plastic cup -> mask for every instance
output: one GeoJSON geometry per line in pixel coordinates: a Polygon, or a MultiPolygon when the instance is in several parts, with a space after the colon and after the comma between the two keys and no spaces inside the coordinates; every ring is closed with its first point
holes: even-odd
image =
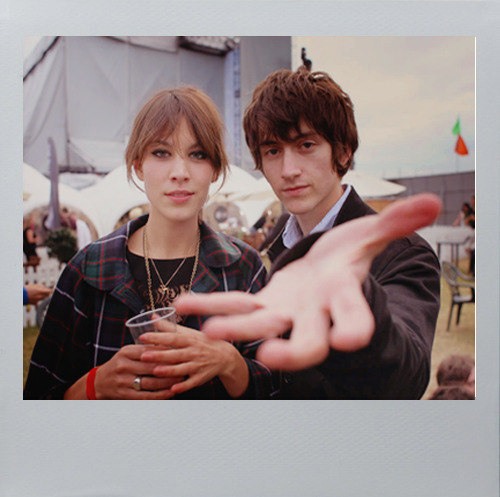
{"type": "Polygon", "coordinates": [[[135,344],[143,344],[138,338],[143,334],[149,332],[158,332],[156,325],[159,321],[163,321],[167,320],[171,325],[171,331],[176,332],[176,310],[172,307],[166,307],[164,308],[156,309],[139,314],[129,319],[126,323],[126,325],[133,339],[135,344]]]}

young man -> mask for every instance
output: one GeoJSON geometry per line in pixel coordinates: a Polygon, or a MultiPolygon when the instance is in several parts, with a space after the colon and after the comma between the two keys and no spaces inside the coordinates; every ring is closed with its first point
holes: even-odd
{"type": "Polygon", "coordinates": [[[258,169],[262,171],[291,216],[282,233],[268,251],[274,261],[269,285],[250,299],[240,295],[184,299],[177,304],[183,311],[230,314],[237,316],[210,319],[205,329],[210,335],[244,339],[276,336],[285,332],[289,340],[269,340],[261,346],[259,358],[275,369],[286,370],[281,375],[281,399],[418,399],[423,395],[429,380],[431,351],[439,305],[440,284],[439,263],[430,246],[412,231],[433,221],[440,210],[440,202],[431,196],[419,196],[395,203],[378,216],[363,202],[352,187],[341,185],[341,179],[352,165],[358,141],[352,103],[348,95],[325,73],[280,70],[272,74],[256,88],[244,118],[246,138],[258,169]]]}

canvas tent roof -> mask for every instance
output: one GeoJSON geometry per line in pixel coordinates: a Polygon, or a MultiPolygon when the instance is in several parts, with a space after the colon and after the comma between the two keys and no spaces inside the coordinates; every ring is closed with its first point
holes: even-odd
{"type": "Polygon", "coordinates": [[[23,144],[24,160],[43,173],[48,173],[47,152],[47,140],[51,137],[55,141],[57,161],[63,174],[69,171],[77,173],[106,174],[123,163],[123,154],[134,116],[148,98],[160,89],[192,84],[204,90],[214,101],[221,112],[227,131],[227,148],[231,162],[250,170],[254,166],[248,149],[244,147],[241,126],[241,113],[255,85],[271,72],[279,68],[291,68],[291,37],[283,36],[226,37],[220,36],[170,36],[148,37],[98,36],[61,36],[56,37],[41,37],[36,45],[25,55],[23,75],[23,144]]]}
{"type": "MultiPolygon", "coordinates": [[[[57,158],[61,172],[91,172],[105,174],[123,163],[123,154],[134,116],[146,100],[158,90],[183,84],[194,84],[209,94],[220,109],[224,109],[225,58],[196,51],[194,41],[189,48],[183,48],[179,37],[76,37],[44,37],[26,59],[24,66],[24,120],[24,160],[43,173],[48,173],[47,152],[47,141],[50,136],[55,141],[57,158]]],[[[203,44],[203,40],[196,40],[197,44],[203,44]]]]}

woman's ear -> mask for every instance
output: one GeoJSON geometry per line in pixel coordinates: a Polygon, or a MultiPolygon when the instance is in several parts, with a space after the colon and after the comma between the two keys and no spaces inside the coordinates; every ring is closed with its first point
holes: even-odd
{"type": "Polygon", "coordinates": [[[211,181],[211,183],[215,183],[218,179],[219,177],[219,172],[218,172],[214,170],[213,173],[211,181]]]}
{"type": "Polygon", "coordinates": [[[144,181],[143,176],[142,165],[136,160],[137,161],[133,161],[132,163],[135,173],[137,177],[140,181],[144,181]]]}

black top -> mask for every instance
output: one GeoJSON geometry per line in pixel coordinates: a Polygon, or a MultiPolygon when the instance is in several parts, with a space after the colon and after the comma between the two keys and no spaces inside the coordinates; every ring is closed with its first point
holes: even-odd
{"type": "MultiPolygon", "coordinates": [[[[153,299],[155,308],[167,307],[171,305],[176,298],[182,293],[189,291],[189,286],[192,274],[195,257],[194,256],[184,259],[149,259],[149,265],[151,277],[153,299]],[[169,281],[172,276],[177,270],[177,272],[170,282],[169,281]],[[161,277],[161,282],[157,272],[157,270],[161,277]]],[[[137,293],[141,296],[146,308],[150,310],[150,299],[148,287],[147,276],[144,257],[133,254],[127,247],[126,255],[130,266],[131,272],[136,284],[137,293]]]]}

